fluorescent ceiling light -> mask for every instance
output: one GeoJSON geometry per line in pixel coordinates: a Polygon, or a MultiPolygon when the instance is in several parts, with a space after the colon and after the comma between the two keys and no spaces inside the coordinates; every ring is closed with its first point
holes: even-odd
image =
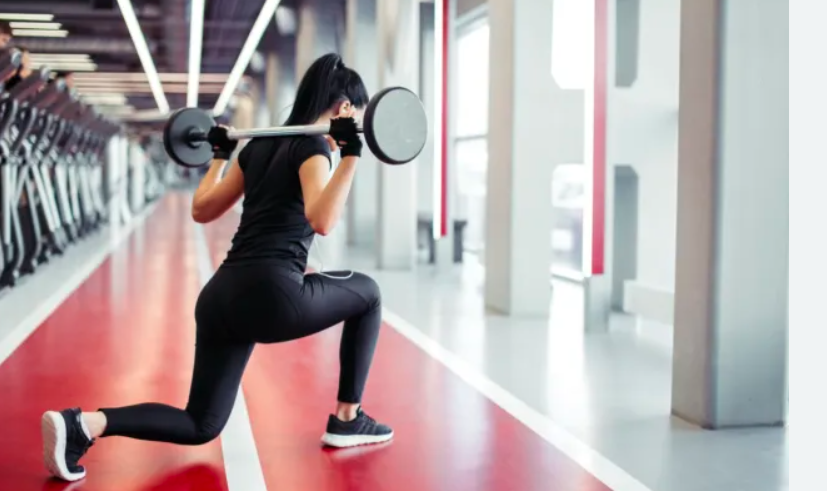
{"type": "Polygon", "coordinates": [[[46,66],[51,68],[62,67],[75,67],[95,69],[98,66],[94,63],[70,62],[50,61],[52,62],[39,62],[33,63],[33,65],[40,66],[46,66]]]}
{"type": "Polygon", "coordinates": [[[49,59],[31,59],[32,63],[36,65],[63,65],[86,66],[96,66],[96,64],[90,60],[71,60],[49,59]]]}
{"type": "Polygon", "coordinates": [[[50,14],[42,14],[20,13],[0,13],[0,19],[6,20],[35,21],[50,21],[54,19],[54,15],[50,14]]]}
{"type": "Polygon", "coordinates": [[[189,74],[187,98],[187,107],[198,107],[198,101],[199,82],[202,51],[204,12],[205,6],[205,0],[192,0],[191,5],[190,32],[188,66],[189,74]]]}
{"type": "Polygon", "coordinates": [[[30,53],[30,57],[45,58],[49,58],[72,59],[87,60],[91,58],[89,54],[81,54],[59,53],[30,53]]]}
{"type": "MultiPolygon", "coordinates": [[[[85,85],[75,82],[75,86],[80,92],[89,93],[109,93],[115,91],[131,94],[144,94],[151,93],[151,88],[146,85],[111,85],[95,86],[85,85]]],[[[163,86],[165,93],[180,94],[184,94],[188,93],[188,88],[187,84],[164,84],[163,86]]],[[[200,93],[205,94],[219,94],[221,91],[221,86],[201,86],[200,93]]]]}
{"type": "Polygon", "coordinates": [[[89,58],[63,57],[56,56],[52,56],[30,55],[30,59],[34,64],[62,63],[85,64],[94,64],[93,60],[89,58]]]}
{"type": "MultiPolygon", "coordinates": [[[[99,72],[92,74],[85,74],[75,80],[103,80],[128,81],[135,81],[146,82],[146,75],[142,73],[126,72],[122,73],[118,72],[99,72]]],[[[159,77],[162,82],[175,82],[186,83],[188,80],[188,73],[159,73],[159,77]]],[[[201,83],[225,83],[228,78],[228,74],[210,73],[202,73],[200,76],[201,83]]]]}
{"type": "Polygon", "coordinates": [[[169,112],[169,104],[166,98],[155,66],[145,39],[139,25],[132,5],[130,0],[118,0],[120,9],[136,50],[145,72],[158,108],[163,113],[169,112]]]}
{"type": "Polygon", "coordinates": [[[29,29],[13,29],[12,32],[13,37],[47,37],[62,38],[68,36],[68,31],[64,30],[51,30],[29,29]]]}
{"type": "MultiPolygon", "coordinates": [[[[79,79],[77,76],[74,81],[78,87],[88,87],[92,88],[109,87],[143,88],[150,89],[149,85],[144,81],[125,81],[105,80],[79,79]]],[[[199,85],[200,90],[206,89],[210,89],[216,92],[220,92],[224,84],[205,84],[203,83],[199,85]]],[[[181,82],[165,82],[161,84],[166,92],[167,87],[174,86],[188,86],[181,82]]]]}
{"type": "Polygon", "coordinates": [[[47,65],[42,65],[54,71],[59,71],[82,72],[92,72],[97,69],[97,65],[73,65],[65,64],[61,65],[53,64],[47,65]]]}
{"type": "Polygon", "coordinates": [[[221,115],[225,110],[254,52],[258,45],[269,22],[274,18],[274,14],[280,0],[266,0],[254,24],[231,72],[220,96],[219,97],[213,110],[214,115],[221,115]]]}
{"type": "Polygon", "coordinates": [[[17,22],[13,21],[9,23],[12,29],[35,29],[56,30],[61,28],[61,24],[56,22],[17,22]]]}

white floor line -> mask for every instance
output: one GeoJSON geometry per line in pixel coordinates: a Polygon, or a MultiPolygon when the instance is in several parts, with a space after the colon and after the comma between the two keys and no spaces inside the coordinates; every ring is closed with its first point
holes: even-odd
{"type": "MultiPolygon", "coordinates": [[[[75,291],[132,232],[145,221],[145,220],[155,209],[157,201],[148,206],[126,226],[118,230],[110,229],[105,229],[97,233],[112,234],[111,238],[85,262],[78,265],[74,273],[48,297],[39,303],[36,308],[7,335],[0,340],[0,365],[44,322],[65,299],[75,291]]],[[[48,274],[48,269],[35,274],[48,274]]],[[[57,261],[66,260],[64,256],[55,260],[57,261]]]]}
{"type": "MultiPolygon", "coordinates": [[[[267,491],[265,480],[257,449],[245,400],[242,390],[238,390],[233,410],[220,438],[229,491],[267,491]]],[[[206,238],[203,227],[195,222],[195,244],[200,282],[202,287],[207,283],[214,273],[206,238]]]]}
{"type": "Polygon", "coordinates": [[[512,394],[491,380],[482,372],[469,364],[396,314],[383,307],[383,319],[393,328],[429,355],[444,365],[467,383],[566,455],[614,491],[653,491],[605,457],[546,416],[532,408],[512,394]]]}
{"type": "MultiPolygon", "coordinates": [[[[482,371],[469,364],[401,317],[388,309],[383,307],[383,318],[385,322],[430,356],[445,366],[472,387],[581,466],[613,491],[653,491],[604,456],[545,415],[534,409],[486,376],[482,371]]],[[[319,270],[320,263],[311,257],[307,262],[310,267],[319,270]]]]}

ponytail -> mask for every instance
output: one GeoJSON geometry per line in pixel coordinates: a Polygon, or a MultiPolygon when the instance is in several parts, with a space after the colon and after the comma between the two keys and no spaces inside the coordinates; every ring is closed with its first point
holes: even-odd
{"type": "Polygon", "coordinates": [[[357,72],[345,66],[339,55],[331,53],[316,59],[304,75],[298,87],[295,101],[292,110],[285,123],[287,125],[305,125],[314,123],[319,117],[336,104],[348,99],[354,107],[361,108],[367,105],[369,98],[366,88],[361,78],[357,72]]]}

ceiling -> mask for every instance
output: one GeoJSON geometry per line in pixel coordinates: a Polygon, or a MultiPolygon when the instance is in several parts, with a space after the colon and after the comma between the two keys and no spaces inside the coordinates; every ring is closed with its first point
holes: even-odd
{"type": "MultiPolygon", "coordinates": [[[[157,108],[145,76],[143,68],[116,0],[1,0],[0,13],[20,13],[53,14],[52,22],[61,23],[60,29],[69,31],[65,38],[15,36],[14,43],[27,47],[36,56],[48,57],[55,54],[89,55],[96,68],[96,75],[76,71],[77,89],[81,94],[104,99],[104,94],[125,93],[128,105],[140,110],[157,108]]],[[[172,109],[185,106],[189,35],[189,0],[131,0],[138,21],[157,69],[161,76],[165,94],[172,109]]],[[[212,108],[257,16],[265,0],[206,0],[201,71],[202,75],[199,107],[212,108]]],[[[280,2],[285,7],[295,6],[295,0],[280,2]]],[[[273,39],[278,33],[268,32],[264,39],[273,39]]],[[[271,23],[267,31],[276,31],[275,23],[271,23]]]]}

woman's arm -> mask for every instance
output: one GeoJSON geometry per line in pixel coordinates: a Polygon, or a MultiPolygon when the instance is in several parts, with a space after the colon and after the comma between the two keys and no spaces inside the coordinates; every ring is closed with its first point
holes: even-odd
{"type": "Polygon", "coordinates": [[[208,171],[202,179],[194,195],[192,203],[192,218],[199,223],[208,223],[217,219],[233,206],[243,194],[244,188],[244,177],[237,159],[232,162],[226,176],[222,179],[223,171],[228,161],[221,159],[213,159],[208,171]]]}
{"type": "Polygon", "coordinates": [[[329,161],[326,157],[318,155],[310,158],[301,165],[299,172],[304,200],[306,216],[311,226],[317,234],[325,236],[334,228],[340,217],[350,191],[357,164],[357,157],[351,156],[343,158],[331,177],[329,170],[329,161]]]}

